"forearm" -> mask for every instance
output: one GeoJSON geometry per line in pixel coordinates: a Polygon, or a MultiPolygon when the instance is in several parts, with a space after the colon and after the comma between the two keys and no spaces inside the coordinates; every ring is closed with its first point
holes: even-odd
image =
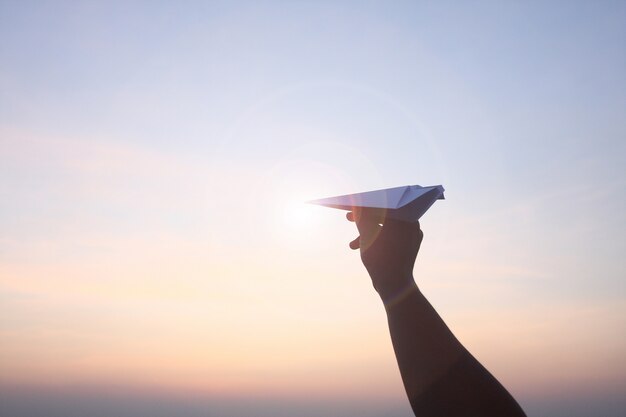
{"type": "Polygon", "coordinates": [[[412,407],[417,416],[524,416],[523,411],[501,384],[465,349],[411,279],[411,285],[392,296],[383,294],[392,342],[404,385],[412,407]]]}

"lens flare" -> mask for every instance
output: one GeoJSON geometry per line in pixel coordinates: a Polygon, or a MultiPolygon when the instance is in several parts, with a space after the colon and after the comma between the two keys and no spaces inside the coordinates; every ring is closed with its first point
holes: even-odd
{"type": "Polygon", "coordinates": [[[315,221],[314,208],[303,201],[292,200],[285,203],[283,214],[283,220],[286,227],[299,230],[313,228],[315,221]]]}

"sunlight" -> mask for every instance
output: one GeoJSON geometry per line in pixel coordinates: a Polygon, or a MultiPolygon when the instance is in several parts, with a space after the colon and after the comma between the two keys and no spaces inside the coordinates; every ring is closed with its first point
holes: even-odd
{"type": "Polygon", "coordinates": [[[312,229],[315,224],[317,219],[314,212],[316,208],[302,200],[298,200],[294,199],[287,202],[284,207],[283,214],[283,222],[288,228],[297,230],[312,229]]]}

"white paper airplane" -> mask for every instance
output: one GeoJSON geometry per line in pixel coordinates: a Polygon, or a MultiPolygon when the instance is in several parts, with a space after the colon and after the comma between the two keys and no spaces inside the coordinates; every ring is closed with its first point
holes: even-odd
{"type": "Polygon", "coordinates": [[[417,222],[422,215],[432,206],[437,199],[444,199],[444,188],[440,185],[423,187],[418,185],[405,186],[340,196],[325,198],[307,202],[310,203],[345,210],[352,210],[357,207],[370,211],[381,218],[389,218],[409,222],[417,222]]]}

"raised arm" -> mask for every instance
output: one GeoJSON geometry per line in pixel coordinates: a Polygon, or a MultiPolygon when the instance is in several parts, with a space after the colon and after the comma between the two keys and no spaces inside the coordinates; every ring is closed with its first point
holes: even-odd
{"type": "Polygon", "coordinates": [[[349,244],[352,249],[360,249],[362,260],[385,307],[393,346],[403,382],[414,413],[417,417],[438,416],[454,417],[459,416],[508,416],[512,417],[525,416],[523,410],[506,390],[464,347],[452,333],[438,314],[418,288],[413,277],[413,267],[423,236],[418,223],[407,223],[387,219],[381,226],[381,219],[367,217],[367,212],[348,213],[348,220],[356,221],[360,236],[349,244]]]}

